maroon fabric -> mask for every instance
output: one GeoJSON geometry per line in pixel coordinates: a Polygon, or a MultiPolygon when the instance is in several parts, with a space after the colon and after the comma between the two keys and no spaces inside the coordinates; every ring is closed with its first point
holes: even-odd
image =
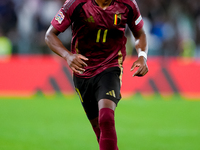
{"type": "Polygon", "coordinates": [[[112,4],[104,10],[95,4],[93,0],[67,0],[63,6],[55,17],[51,23],[58,31],[63,32],[72,24],[72,36],[71,51],[74,53],[78,53],[84,55],[90,60],[86,62],[88,66],[84,68],[87,70],[82,74],[74,74],[78,77],[86,78],[90,78],[111,67],[120,66],[125,58],[126,54],[126,50],[125,46],[126,42],[125,31],[126,23],[133,32],[138,31],[143,27],[143,21],[136,3],[135,0],[113,0],[112,4]]]}
{"type": "Polygon", "coordinates": [[[106,108],[102,108],[99,112],[99,125],[101,133],[100,134],[100,138],[99,142],[100,150],[118,150],[117,143],[117,137],[115,128],[114,115],[114,111],[112,109],[106,108]]]}
{"type": "Polygon", "coordinates": [[[100,128],[97,128],[93,127],[93,129],[96,135],[97,139],[98,143],[99,142],[100,136],[100,128]]]}

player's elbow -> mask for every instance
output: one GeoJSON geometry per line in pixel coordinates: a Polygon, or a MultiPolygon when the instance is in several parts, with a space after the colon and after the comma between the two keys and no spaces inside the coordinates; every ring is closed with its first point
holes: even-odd
{"type": "Polygon", "coordinates": [[[46,32],[45,37],[45,41],[47,44],[47,45],[51,43],[52,41],[53,43],[60,32],[57,30],[52,26],[50,26],[48,30],[46,32]]]}
{"type": "Polygon", "coordinates": [[[45,35],[45,41],[47,45],[49,43],[50,35],[49,31],[47,31],[45,35]]]}

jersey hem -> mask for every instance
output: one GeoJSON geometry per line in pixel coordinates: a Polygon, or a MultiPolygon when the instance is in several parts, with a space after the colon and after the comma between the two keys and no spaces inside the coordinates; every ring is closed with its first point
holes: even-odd
{"type": "MultiPolygon", "coordinates": [[[[95,74],[90,76],[84,75],[86,76],[82,75],[78,75],[80,74],[73,73],[73,75],[79,78],[91,78],[97,75],[110,68],[117,67],[121,68],[118,66],[120,65],[114,65],[112,66],[106,67],[101,70],[102,71],[97,71],[94,73],[95,74]]],[[[98,70],[97,68],[96,70],[98,70]]]]}

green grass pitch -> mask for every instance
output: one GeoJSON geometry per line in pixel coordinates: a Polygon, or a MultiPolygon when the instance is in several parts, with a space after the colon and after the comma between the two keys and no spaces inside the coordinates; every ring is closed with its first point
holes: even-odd
{"type": "MultiPolygon", "coordinates": [[[[39,96],[35,96],[31,98],[0,98],[0,150],[98,150],[97,140],[87,119],[77,96],[69,96],[55,95],[51,97],[39,96]]],[[[115,116],[119,150],[200,150],[200,101],[189,101],[184,99],[179,96],[164,97],[157,95],[145,97],[140,95],[135,95],[131,97],[122,99],[117,107],[115,116]]]]}

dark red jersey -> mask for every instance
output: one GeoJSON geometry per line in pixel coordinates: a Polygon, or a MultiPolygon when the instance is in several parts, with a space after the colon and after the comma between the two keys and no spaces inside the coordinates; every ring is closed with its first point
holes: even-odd
{"type": "Polygon", "coordinates": [[[72,53],[76,53],[81,54],[88,58],[86,70],[83,74],[75,74],[76,76],[84,78],[89,78],[94,76],[106,69],[112,67],[118,66],[122,68],[122,63],[125,58],[126,54],[126,50],[125,46],[126,42],[126,37],[124,36],[126,23],[133,32],[140,30],[143,25],[143,21],[136,3],[135,0],[115,0],[104,10],[97,5],[94,0],[67,0],[63,6],[52,21],[52,24],[58,31],[63,32],[72,24],[72,36],[71,49],[72,53]]]}

